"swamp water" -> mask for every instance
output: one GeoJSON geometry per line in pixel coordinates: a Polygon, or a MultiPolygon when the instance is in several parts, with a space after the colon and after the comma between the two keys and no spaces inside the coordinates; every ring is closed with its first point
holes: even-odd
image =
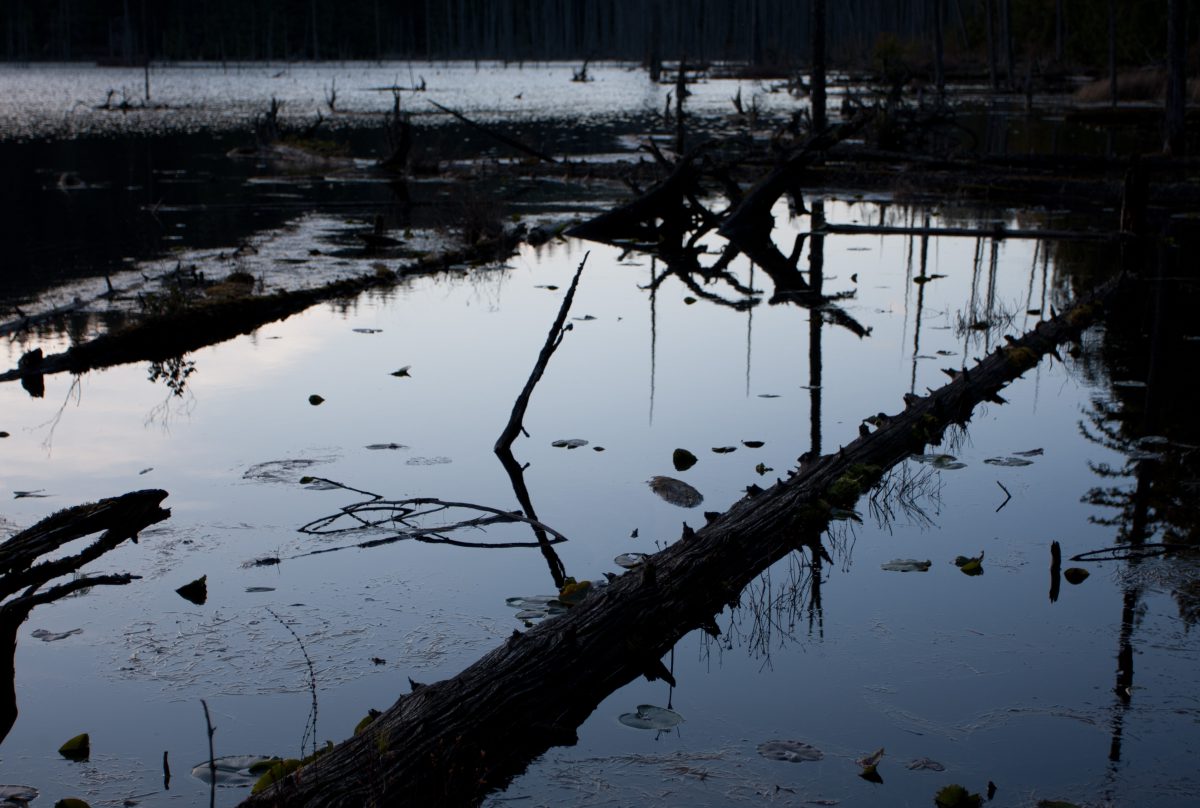
{"type": "MultiPolygon", "coordinates": [[[[201,698],[211,707],[217,754],[297,755],[306,742],[316,681],[316,743],[348,737],[369,708],[385,708],[410,685],[452,676],[522,625],[506,599],[555,593],[538,549],[467,547],[408,540],[362,550],[349,545],[394,534],[388,530],[315,535],[300,529],[376,494],[390,501],[423,497],[514,509],[512,485],[492,450],[578,263],[590,249],[566,336],[537,388],[514,449],[540,520],[570,538],[554,547],[570,576],[595,580],[620,571],[617,555],[652,552],[739,498],[747,485],[773,483],[807,450],[833,451],[856,437],[862,417],[902,409],[901,395],[942,385],[942,370],[981,355],[1087,286],[1086,266],[1104,265],[1103,248],[955,238],[824,237],[825,293],[854,292],[840,306],[872,332],[864,339],[794,304],[769,304],[771,282],[741,259],[730,268],[742,288],[672,276],[650,289],[662,266],[648,256],[570,240],[524,249],[506,265],[409,279],[389,291],[321,306],[171,363],[46,378],[45,398],[31,398],[16,384],[0,386],[2,528],[8,534],[66,506],[149,486],[167,489],[173,517],[105,556],[88,571],[129,571],[143,578],[36,609],[20,631],[16,660],[19,718],[0,750],[0,781],[40,788],[39,804],[73,794],[100,803],[203,805],[209,789],[188,772],[208,754],[201,698]],[[705,496],[701,506],[684,510],[657,497],[646,483],[657,474],[681,478],[705,496]],[[81,764],[56,755],[63,740],[89,731],[93,755],[81,764]],[[208,602],[190,605],[174,589],[207,575],[208,602]],[[683,472],[671,460],[680,447],[700,460],[683,472]],[[163,791],[162,752],[168,750],[173,779],[163,791]],[[572,438],[588,442],[575,450],[551,445],[572,438]]],[[[1185,403],[1170,401],[1152,430],[1097,442],[1096,413],[1148,410],[1139,328],[1090,332],[1078,352],[1038,365],[934,452],[953,456],[907,460],[825,537],[832,565],[797,552],[772,567],[717,619],[723,637],[685,636],[667,660],[679,687],[637,679],[608,697],[580,729],[578,746],[552,749],[486,805],[798,804],[929,805],[936,790],[954,781],[983,794],[995,782],[995,805],[1031,805],[1046,797],[1086,804],[1185,805],[1197,791],[1196,595],[1199,577],[1187,559],[1076,563],[1069,556],[1116,544],[1130,528],[1097,523],[1114,512],[1086,501],[1095,487],[1135,490],[1135,478],[1098,477],[1097,470],[1189,469],[1185,403]],[[1048,600],[1050,542],[1091,576],[1048,600]],[[758,754],[768,741],[794,741],[820,749],[822,759],[788,763],[758,754]],[[883,747],[879,784],[861,779],[855,760],[883,747]],[[964,575],[954,558],[982,556],[983,575],[964,575]],[[883,569],[896,560],[930,561],[926,571],[883,569]],[[907,768],[926,757],[945,770],[907,768]]],[[[827,198],[824,213],[834,223],[1015,225],[1012,213],[915,209],[862,200],[827,198]]],[[[260,255],[338,224],[318,203],[252,233],[260,255]]],[[[496,525],[453,533],[462,543],[530,542],[524,525],[496,525]]],[[[1196,334],[1175,332],[1171,356],[1195,367],[1196,334]]],[[[809,226],[777,207],[778,244],[809,226]]],[[[187,239],[202,268],[231,266],[187,239]]],[[[7,369],[31,343],[11,341],[1,352],[7,369]]],[[[221,787],[217,804],[235,805],[247,791],[221,787]]],[[[67,337],[48,333],[35,344],[60,350],[67,337]]]]}

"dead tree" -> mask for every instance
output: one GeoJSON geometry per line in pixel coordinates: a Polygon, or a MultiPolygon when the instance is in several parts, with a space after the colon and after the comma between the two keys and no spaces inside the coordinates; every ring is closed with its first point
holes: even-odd
{"type": "Polygon", "coordinates": [[[142,529],[170,517],[170,511],[159,506],[168,492],[153,489],[138,491],[59,511],[0,544],[0,691],[0,742],[6,737],[17,717],[14,659],[18,629],[36,606],[53,602],[94,586],[126,584],[139,577],[127,574],[82,575],[45,588],[52,580],[76,573],[83,567],[129,539],[135,542],[142,529]],[[71,542],[95,533],[102,533],[90,545],[72,555],[48,560],[43,559],[71,542]]]}
{"type": "Polygon", "coordinates": [[[1100,314],[1112,284],[1093,297],[999,349],[970,368],[950,370],[951,382],[926,396],[907,396],[902,412],[872,420],[879,425],[832,454],[809,461],[765,491],[754,487],[728,510],[697,530],[685,525],[680,539],[561,615],[510,638],[454,678],[420,687],[403,697],[361,732],[275,785],[245,800],[244,806],[472,805],[504,785],[551,746],[575,744],[577,728],[606,696],[639,676],[675,683],[661,657],[694,628],[719,633],[713,616],[737,601],[746,585],[771,564],[795,550],[823,551],[813,540],[827,524],[833,507],[851,507],[892,465],[940,440],[949,425],[965,422],[980,401],[1001,402],[999,391],[1068,339],[1075,339],[1100,314]]]}

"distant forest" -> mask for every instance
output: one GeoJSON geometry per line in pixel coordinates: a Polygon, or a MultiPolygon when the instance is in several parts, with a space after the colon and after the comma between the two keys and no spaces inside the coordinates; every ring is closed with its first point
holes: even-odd
{"type": "MultiPolygon", "coordinates": [[[[95,61],[114,64],[141,64],[147,61],[373,60],[399,58],[523,60],[687,58],[694,62],[727,60],[782,68],[808,62],[812,0],[5,0],[0,51],[8,61],[95,61]]],[[[1118,63],[1137,66],[1161,61],[1165,52],[1166,0],[837,0],[828,4],[828,50],[832,66],[870,65],[882,52],[918,61],[931,59],[934,31],[942,29],[947,62],[950,67],[983,64],[989,52],[1019,63],[1100,68],[1108,64],[1110,26],[1114,26],[1118,63]]],[[[1195,31],[1198,0],[1187,1],[1195,31]]]]}

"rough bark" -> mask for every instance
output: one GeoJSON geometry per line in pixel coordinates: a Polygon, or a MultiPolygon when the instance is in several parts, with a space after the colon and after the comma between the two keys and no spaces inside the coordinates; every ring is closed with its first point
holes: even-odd
{"type": "Polygon", "coordinates": [[[948,425],[966,421],[978,402],[999,400],[998,390],[1034,366],[1061,341],[1074,338],[1102,312],[1102,303],[1115,284],[1109,284],[1098,295],[997,350],[968,370],[951,370],[952,382],[924,397],[909,396],[903,410],[835,453],[815,459],[766,490],[754,490],[700,530],[685,528],[679,540],[570,610],[508,640],[454,678],[418,688],[402,698],[360,733],[274,786],[245,800],[244,806],[470,805],[508,782],[549,747],[576,743],[576,729],[605,697],[640,675],[674,681],[660,659],[678,640],[697,627],[716,632],[713,616],[738,600],[740,592],[762,570],[789,553],[806,546],[819,556],[819,545],[805,543],[826,526],[831,505],[849,507],[888,468],[930,443],[938,443],[948,425]]]}

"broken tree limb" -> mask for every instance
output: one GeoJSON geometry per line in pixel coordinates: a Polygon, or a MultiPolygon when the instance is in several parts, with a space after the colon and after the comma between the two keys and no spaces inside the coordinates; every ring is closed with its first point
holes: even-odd
{"type": "Polygon", "coordinates": [[[510,448],[517,435],[523,430],[522,421],[534,388],[542,376],[553,353],[561,342],[568,327],[565,322],[584,267],[590,252],[585,254],[579,265],[569,288],[563,299],[561,306],[529,378],[515,402],[509,420],[494,446],[494,451],[498,454],[503,450],[510,448]]]}
{"type": "Polygon", "coordinates": [[[137,535],[145,528],[169,517],[170,511],[159,506],[168,492],[153,489],[138,491],[59,511],[0,544],[0,641],[0,742],[6,737],[17,717],[14,659],[18,629],[36,606],[46,604],[94,586],[127,584],[138,577],[129,574],[83,575],[44,589],[55,578],[74,573],[128,539],[136,541],[137,535]],[[89,545],[75,554],[50,561],[37,561],[43,556],[53,553],[69,543],[95,533],[102,534],[89,545]]]}
{"type": "Polygon", "coordinates": [[[465,124],[523,153],[542,161],[554,164],[560,163],[555,158],[479,123],[469,118],[455,110],[430,100],[431,104],[440,110],[451,115],[465,124]]]}
{"type": "Polygon", "coordinates": [[[576,743],[576,730],[604,698],[639,675],[658,674],[660,659],[689,631],[711,625],[713,616],[738,599],[747,583],[827,525],[833,507],[850,507],[892,465],[942,439],[945,428],[968,420],[975,406],[1033,367],[1060,342],[1075,338],[1099,316],[1116,283],[1109,283],[1090,298],[997,351],[928,396],[911,396],[902,412],[876,419],[879,427],[835,452],[806,463],[788,479],[744,498],[705,526],[691,532],[559,616],[512,637],[455,677],[424,686],[401,698],[362,732],[275,785],[245,800],[244,806],[471,805],[507,783],[549,747],[576,743]]]}

